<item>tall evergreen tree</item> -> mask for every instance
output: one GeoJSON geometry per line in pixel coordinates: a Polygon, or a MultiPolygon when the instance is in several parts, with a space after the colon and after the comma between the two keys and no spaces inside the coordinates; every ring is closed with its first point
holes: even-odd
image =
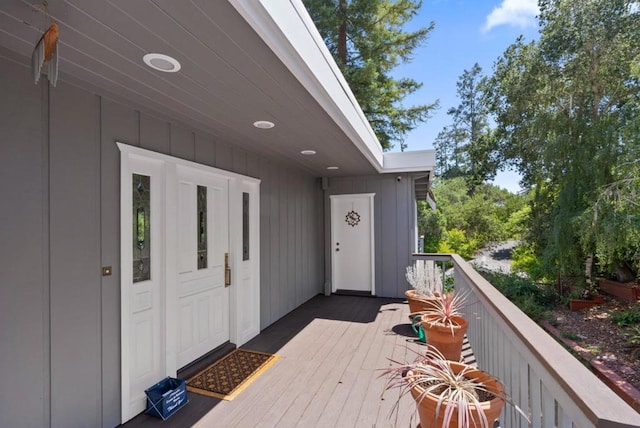
{"type": "Polygon", "coordinates": [[[426,121],[438,102],[407,107],[402,104],[406,96],[418,90],[423,84],[409,78],[394,79],[390,73],[397,65],[410,61],[414,50],[426,41],[429,33],[434,27],[433,23],[410,33],[403,28],[418,12],[422,2],[418,0],[303,0],[321,35],[345,77],[384,149],[393,148],[393,142],[399,142],[401,149],[405,149],[404,136],[420,123],[426,121]]]}
{"type": "Polygon", "coordinates": [[[448,109],[447,114],[451,116],[453,123],[442,130],[436,139],[435,144],[439,166],[439,171],[443,177],[448,178],[462,176],[466,178],[471,192],[480,184],[494,177],[498,166],[497,153],[493,136],[488,124],[489,112],[489,106],[486,94],[487,77],[483,75],[481,67],[476,63],[471,69],[463,71],[456,84],[458,97],[460,101],[459,106],[448,109]]]}

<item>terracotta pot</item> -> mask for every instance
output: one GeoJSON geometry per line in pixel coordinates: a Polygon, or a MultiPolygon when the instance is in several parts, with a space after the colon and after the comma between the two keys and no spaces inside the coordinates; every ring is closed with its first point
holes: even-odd
{"type": "Polygon", "coordinates": [[[428,310],[432,309],[433,305],[433,301],[437,299],[434,297],[427,297],[419,295],[416,290],[412,289],[405,292],[405,296],[407,300],[409,305],[409,309],[410,313],[422,312],[428,310]]]}
{"type": "Polygon", "coordinates": [[[452,327],[429,322],[429,321],[438,317],[425,315],[422,319],[422,325],[426,338],[428,344],[433,346],[440,351],[447,360],[458,362],[461,360],[461,354],[462,346],[468,325],[467,321],[461,317],[454,317],[452,318],[456,325],[453,328],[453,334],[452,327]]]}
{"type": "MultiPolygon", "coordinates": [[[[473,369],[467,373],[467,377],[471,379],[480,379],[486,389],[495,395],[494,399],[481,403],[481,407],[488,422],[488,426],[492,427],[500,415],[505,403],[504,397],[505,395],[503,385],[494,377],[485,372],[478,369],[473,369]]],[[[443,428],[443,423],[444,415],[447,402],[442,402],[439,413],[437,412],[438,398],[435,394],[428,393],[420,397],[424,390],[419,385],[411,389],[411,393],[416,403],[420,421],[420,428],[443,428]]],[[[471,408],[473,421],[470,426],[481,426],[481,418],[478,413],[478,409],[472,405],[471,408]]],[[[449,362],[455,374],[458,373],[467,366],[461,363],[449,362]]],[[[453,413],[450,423],[448,427],[458,428],[457,407],[453,413]]],[[[411,371],[409,371],[407,377],[411,376],[411,371]]]]}

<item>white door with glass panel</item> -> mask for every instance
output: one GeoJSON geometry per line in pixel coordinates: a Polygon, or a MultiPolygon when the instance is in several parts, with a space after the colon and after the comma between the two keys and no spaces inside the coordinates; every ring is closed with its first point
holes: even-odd
{"type": "Polygon", "coordinates": [[[225,268],[228,264],[229,241],[228,220],[229,187],[228,179],[192,169],[179,166],[177,172],[177,224],[177,280],[175,296],[177,367],[183,367],[229,340],[229,290],[225,285],[225,268]]]}
{"type": "Polygon", "coordinates": [[[259,180],[123,144],[117,143],[121,153],[121,384],[121,416],[123,424],[145,409],[146,401],[145,390],[167,376],[176,376],[177,371],[230,340],[241,346],[260,332],[259,180]],[[232,266],[238,274],[233,280],[234,294],[230,292],[232,266]]]}
{"type": "Polygon", "coordinates": [[[331,195],[331,230],[332,292],[341,291],[354,291],[375,294],[374,253],[374,225],[373,221],[374,209],[374,193],[368,194],[331,195]]]}
{"type": "Polygon", "coordinates": [[[122,399],[122,410],[123,418],[129,419],[144,409],[146,398],[144,390],[154,384],[163,377],[166,370],[164,355],[165,343],[163,328],[165,322],[164,299],[165,279],[163,262],[166,236],[164,232],[165,210],[165,188],[163,164],[157,161],[138,158],[132,155],[122,173],[122,243],[122,283],[121,303],[122,311],[122,374],[123,378],[122,399]]]}

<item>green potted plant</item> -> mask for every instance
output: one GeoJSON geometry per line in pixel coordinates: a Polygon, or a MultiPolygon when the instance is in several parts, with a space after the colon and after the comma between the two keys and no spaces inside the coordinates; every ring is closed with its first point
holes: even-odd
{"type": "Polygon", "coordinates": [[[384,370],[381,376],[390,375],[387,388],[399,387],[402,391],[399,399],[409,391],[416,402],[421,428],[442,428],[455,427],[459,428],[476,427],[488,428],[493,426],[507,401],[503,385],[493,376],[472,366],[447,360],[435,348],[430,347],[425,355],[419,355],[414,362],[403,364],[392,360],[393,366],[384,370]]]}
{"type": "Polygon", "coordinates": [[[431,306],[422,312],[421,323],[427,342],[428,343],[438,349],[441,354],[447,359],[456,362],[460,361],[462,347],[468,324],[462,316],[461,309],[464,307],[468,292],[459,292],[454,289],[440,295],[432,301],[431,306]]]}
{"type": "Polygon", "coordinates": [[[443,293],[443,286],[440,271],[433,261],[420,260],[416,260],[413,265],[407,266],[406,271],[406,280],[411,285],[412,289],[406,291],[405,296],[407,299],[411,313],[415,313],[423,311],[429,308],[433,299],[437,296],[443,293]]]}

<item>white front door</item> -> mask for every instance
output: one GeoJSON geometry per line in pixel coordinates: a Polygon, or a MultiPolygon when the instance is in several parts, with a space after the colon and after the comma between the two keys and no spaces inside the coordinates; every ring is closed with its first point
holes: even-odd
{"type": "Polygon", "coordinates": [[[177,216],[177,257],[178,265],[176,290],[175,294],[177,363],[178,368],[185,366],[220,345],[229,340],[229,290],[225,285],[225,257],[229,252],[228,212],[229,208],[229,183],[227,179],[191,169],[178,166],[177,177],[178,181],[177,216]]]}
{"type": "Polygon", "coordinates": [[[259,180],[123,144],[118,143],[121,154],[121,355],[122,423],[145,410],[146,399],[145,390],[167,376],[176,376],[177,370],[229,340],[240,347],[260,332],[259,180]],[[225,286],[226,254],[228,254],[230,288],[225,286]]]}
{"type": "Polygon", "coordinates": [[[332,291],[335,292],[339,290],[365,292],[375,294],[374,251],[374,226],[373,219],[374,209],[373,199],[375,194],[354,194],[350,195],[330,195],[331,205],[331,231],[332,291]]]}

